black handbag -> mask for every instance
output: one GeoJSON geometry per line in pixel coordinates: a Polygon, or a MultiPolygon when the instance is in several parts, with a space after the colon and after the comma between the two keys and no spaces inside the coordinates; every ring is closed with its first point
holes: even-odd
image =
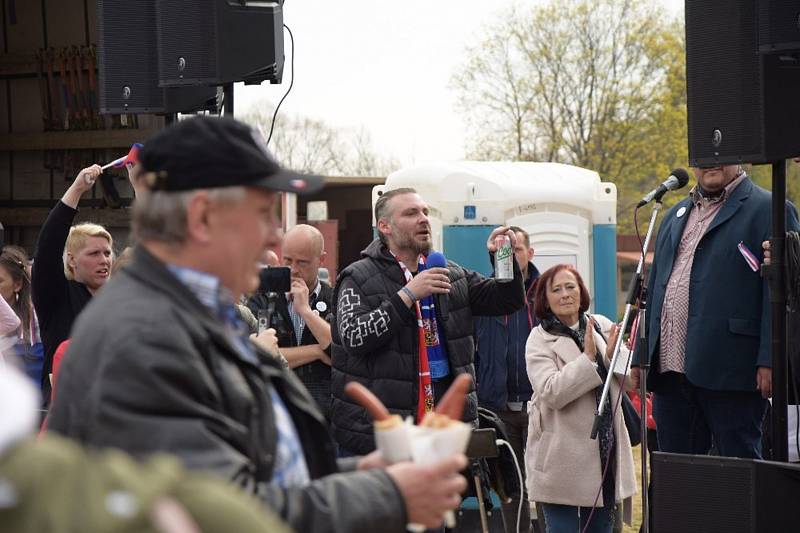
{"type": "MultiPolygon", "coordinates": [[[[641,442],[641,420],[640,415],[633,404],[625,390],[621,390],[621,406],[625,425],[628,433],[631,446],[638,446],[641,442]]],[[[607,344],[608,341],[600,328],[595,322],[595,330],[607,344]]]]}

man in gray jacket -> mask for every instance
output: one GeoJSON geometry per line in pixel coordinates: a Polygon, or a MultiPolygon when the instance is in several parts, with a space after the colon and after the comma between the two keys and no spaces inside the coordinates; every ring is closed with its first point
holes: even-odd
{"type": "Polygon", "coordinates": [[[178,122],[149,141],[141,153],[140,186],[133,212],[133,228],[139,243],[129,264],[86,309],[73,329],[71,346],[64,360],[48,428],[91,446],[119,448],[139,457],[158,451],[176,454],[188,468],[208,471],[236,483],[259,496],[298,532],[333,532],[404,531],[407,522],[439,527],[444,512],[457,506],[466,482],[457,474],[467,463],[460,454],[427,467],[405,463],[385,467],[376,453],[351,462],[351,472],[341,473],[322,414],[297,378],[247,338],[232,306],[242,293],[251,292],[258,286],[258,263],[266,248],[277,244],[276,191],[312,192],[321,186],[321,179],[295,174],[278,166],[251,128],[229,119],[201,117],[178,122]]]}

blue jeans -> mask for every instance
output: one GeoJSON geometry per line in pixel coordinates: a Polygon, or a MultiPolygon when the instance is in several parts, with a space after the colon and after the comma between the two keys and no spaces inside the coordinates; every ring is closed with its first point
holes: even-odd
{"type": "Polygon", "coordinates": [[[546,533],[582,533],[585,528],[586,533],[611,533],[613,524],[613,508],[598,507],[598,508],[572,506],[557,504],[543,503],[541,504],[545,517],[546,533]],[[586,524],[591,514],[591,519],[587,528],[586,524]]]}
{"type": "Polygon", "coordinates": [[[654,392],[653,413],[657,426],[658,444],[661,452],[692,454],[708,454],[713,443],[721,456],[744,458],[761,458],[762,425],[767,405],[759,391],[716,391],[693,386],[683,374],[668,372],[658,377],[658,389],[654,392]]]}

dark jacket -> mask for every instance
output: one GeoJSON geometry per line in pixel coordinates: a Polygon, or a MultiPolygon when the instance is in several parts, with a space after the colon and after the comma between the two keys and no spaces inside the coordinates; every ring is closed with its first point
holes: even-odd
{"type": "MultiPolygon", "coordinates": [[[[292,369],[317,402],[326,419],[330,417],[331,391],[331,367],[319,360],[292,369]]],[[[319,343],[309,328],[304,327],[302,337],[298,344],[295,330],[289,313],[287,300],[285,294],[279,293],[276,299],[275,311],[270,320],[269,326],[276,329],[279,348],[311,345],[319,343]]],[[[311,294],[310,306],[325,319],[332,312],[333,290],[326,282],[320,282],[320,290],[319,295],[315,300],[311,294]]],[[[262,311],[267,310],[268,304],[266,296],[262,293],[255,295],[248,300],[247,304],[256,316],[262,311]]],[[[330,345],[324,351],[330,356],[330,345]]]]}
{"type": "Polygon", "coordinates": [[[222,323],[157,259],[140,246],[134,251],[132,262],[108,284],[77,321],[59,379],[59,393],[50,415],[49,428],[89,446],[119,448],[139,457],[162,451],[178,456],[188,468],[211,472],[259,496],[297,531],[334,532],[404,531],[406,520],[404,504],[394,484],[383,470],[336,475],[337,465],[332,442],[325,423],[314,402],[297,378],[264,352],[254,347],[261,364],[254,364],[242,357],[222,323]],[[302,488],[282,489],[271,485],[277,437],[270,387],[280,394],[293,419],[313,482],[302,488]]]}
{"type": "MultiPolygon", "coordinates": [[[[751,270],[736,247],[742,241],[759,260],[763,257],[761,243],[771,235],[771,193],[755,185],[749,178],[745,178],[734,190],[709,226],[697,246],[691,271],[688,322],[685,352],[685,375],[693,385],[714,390],[753,391],[756,387],[756,366],[771,367],[771,312],[766,281],[758,273],[751,270]]],[[[653,368],[647,375],[650,389],[658,390],[658,368],[660,344],[660,326],[666,288],[690,210],[694,208],[691,198],[686,198],[670,209],[660,227],[656,243],[654,261],[649,274],[648,289],[648,311],[646,315],[647,347],[637,346],[633,361],[634,366],[646,356],[653,368]]],[[[797,212],[793,205],[787,204],[787,230],[798,230],[797,212]]]]}
{"type": "MultiPolygon", "coordinates": [[[[418,334],[415,310],[406,306],[396,292],[407,282],[398,263],[377,238],[362,253],[363,258],[344,269],[336,282],[336,318],[333,325],[332,418],[334,437],[341,447],[354,453],[365,453],[374,449],[373,424],[365,410],[344,394],[344,385],[351,380],[359,381],[377,395],[390,411],[404,417],[415,416],[418,398],[418,334]]],[[[514,265],[515,276],[512,282],[500,283],[448,261],[451,289],[449,294],[438,297],[437,318],[443,326],[447,353],[452,377],[466,372],[474,377],[473,315],[500,315],[512,312],[522,307],[524,302],[523,281],[518,266],[514,265]]],[[[463,419],[472,422],[477,419],[477,400],[474,390],[469,395],[463,419]]]]}
{"type": "Polygon", "coordinates": [[[539,323],[534,312],[533,286],[540,274],[534,264],[529,262],[525,290],[526,297],[524,307],[511,314],[491,317],[476,317],[475,322],[475,340],[476,350],[475,359],[477,378],[477,392],[479,405],[495,411],[506,410],[508,402],[523,402],[530,401],[532,394],[532,388],[527,374],[525,356],[526,343],[531,330],[539,323]]]}
{"type": "Polygon", "coordinates": [[[40,231],[32,272],[32,300],[39,320],[40,332],[44,348],[44,365],[42,375],[42,390],[45,403],[49,402],[51,389],[49,375],[52,371],[53,356],[59,344],[70,337],[70,333],[74,320],[92,298],[91,294],[84,284],[66,278],[64,272],[63,254],[70,229],[77,211],[59,201],[48,216],[40,231]]]}

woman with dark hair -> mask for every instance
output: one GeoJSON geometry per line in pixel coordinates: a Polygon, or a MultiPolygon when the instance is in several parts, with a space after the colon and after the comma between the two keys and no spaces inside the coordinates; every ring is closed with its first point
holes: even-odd
{"type": "Polygon", "coordinates": [[[600,423],[597,439],[591,439],[590,435],[618,333],[617,326],[604,316],[587,314],[590,302],[589,293],[580,275],[572,265],[562,264],[550,268],[539,277],[535,291],[535,311],[540,323],[531,333],[526,346],[526,366],[534,393],[529,410],[529,432],[525,458],[528,488],[531,499],[542,504],[548,533],[574,533],[580,531],[608,533],[612,532],[615,504],[630,498],[637,491],[631,447],[618,399],[623,385],[627,385],[624,368],[613,372],[624,374],[613,380],[600,423]]]}
{"type": "Polygon", "coordinates": [[[17,320],[17,326],[10,329],[6,328],[1,332],[0,348],[7,361],[13,355],[17,356],[19,362],[29,376],[38,383],[41,378],[43,359],[42,345],[38,340],[36,321],[31,301],[31,286],[27,255],[23,249],[13,246],[6,246],[0,255],[0,295],[2,299],[13,312],[17,320]]]}

